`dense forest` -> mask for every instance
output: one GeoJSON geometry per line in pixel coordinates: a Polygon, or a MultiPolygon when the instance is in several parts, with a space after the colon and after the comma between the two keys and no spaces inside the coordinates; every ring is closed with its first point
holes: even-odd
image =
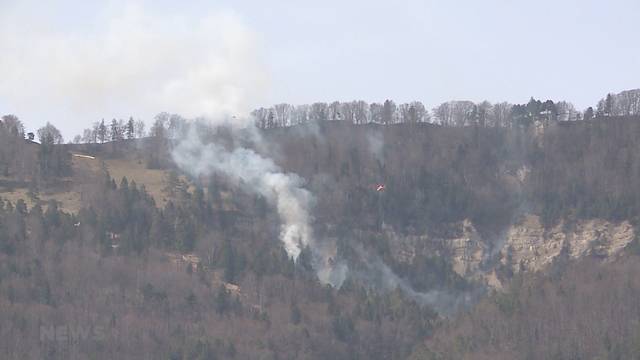
{"type": "Polygon", "coordinates": [[[0,347],[8,359],[32,358],[309,359],[607,358],[624,360],[638,354],[638,308],[634,301],[640,286],[633,276],[639,265],[640,245],[635,238],[617,257],[605,258],[597,253],[573,260],[565,248],[547,269],[537,272],[513,272],[504,248],[503,235],[525,215],[539,217],[545,232],[555,227],[573,229],[582,221],[597,219],[615,224],[628,221],[635,230],[640,214],[640,90],[606,95],[597,106],[578,113],[570,103],[532,100],[524,104],[447,102],[428,112],[420,102],[406,104],[353,102],[294,106],[282,104],[252,112],[255,127],[241,128],[161,112],[147,131],[142,120],[98,121],[67,145],[53,124],[28,134],[17,116],[5,115],[0,123],[0,336],[0,347]],[[261,182],[232,166],[193,171],[176,153],[195,130],[200,148],[187,148],[200,158],[214,144],[220,164],[240,154],[241,165],[268,164],[264,176],[292,181],[294,200],[308,195],[309,224],[315,242],[299,243],[300,251],[294,258],[282,242],[285,213],[272,189],[260,190],[261,182]],[[457,270],[450,244],[471,226],[488,249],[474,276],[457,270]],[[126,176],[114,179],[108,161],[135,165],[165,174],[159,194],[126,176]],[[318,253],[327,254],[331,269],[347,269],[338,285],[321,280],[318,270],[318,253]],[[79,192],[82,206],[78,211],[64,211],[62,201],[49,194],[79,192]],[[502,286],[492,286],[476,275],[494,272],[502,286]],[[410,256],[401,254],[400,242],[413,240],[410,256]],[[9,200],[6,195],[24,188],[25,199],[9,200]]]}

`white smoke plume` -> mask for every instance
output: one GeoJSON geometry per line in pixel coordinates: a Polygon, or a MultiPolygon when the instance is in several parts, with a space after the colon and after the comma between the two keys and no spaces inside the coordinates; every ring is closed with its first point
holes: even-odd
{"type": "Polygon", "coordinates": [[[375,159],[379,161],[384,166],[384,147],[385,143],[384,139],[384,135],[382,130],[375,128],[367,133],[367,139],[368,149],[375,159]]]}
{"type": "MultiPolygon", "coordinates": [[[[210,175],[214,173],[224,174],[237,184],[264,197],[270,204],[274,205],[281,221],[280,239],[288,255],[296,261],[303,248],[308,247],[312,250],[314,268],[321,282],[339,286],[344,279],[342,267],[333,263],[326,248],[327,244],[318,244],[313,237],[311,210],[315,201],[313,194],[304,188],[304,179],[293,173],[286,173],[272,160],[261,155],[252,149],[240,147],[229,150],[215,142],[203,143],[193,126],[187,136],[179,141],[172,153],[175,163],[193,176],[210,175]]],[[[263,142],[258,132],[254,129],[246,129],[244,133],[260,146],[263,142]]]]}
{"type": "Polygon", "coordinates": [[[310,224],[311,218],[308,210],[314,200],[312,194],[302,187],[304,180],[295,174],[283,172],[271,159],[262,156],[250,149],[240,147],[229,151],[215,143],[204,144],[192,128],[187,137],[179,142],[172,153],[174,161],[193,176],[208,175],[215,173],[222,173],[238,183],[242,182],[246,187],[263,196],[271,203],[275,205],[282,222],[281,239],[287,252],[292,258],[297,259],[303,247],[314,245],[310,224]]]}
{"type": "Polygon", "coordinates": [[[32,122],[54,121],[67,136],[79,133],[93,122],[105,118],[133,116],[147,121],[162,110],[191,118],[206,116],[212,119],[220,115],[245,113],[263,100],[268,80],[267,72],[260,59],[260,44],[255,33],[245,25],[240,15],[232,11],[210,7],[199,13],[189,12],[188,6],[177,6],[173,11],[151,2],[118,0],[72,4],[64,2],[0,0],[0,106],[7,107],[3,111],[17,114],[30,127],[38,126],[32,122]]]}

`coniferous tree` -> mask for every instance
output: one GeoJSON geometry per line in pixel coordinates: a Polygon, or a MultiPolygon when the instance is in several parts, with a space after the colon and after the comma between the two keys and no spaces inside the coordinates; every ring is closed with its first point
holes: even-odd
{"type": "Polygon", "coordinates": [[[586,121],[590,120],[594,118],[594,111],[593,107],[588,107],[585,111],[583,118],[586,121]]]}
{"type": "Polygon", "coordinates": [[[230,304],[230,296],[227,289],[222,284],[218,289],[214,304],[216,313],[219,315],[225,314],[229,308],[230,304]]]}
{"type": "Polygon", "coordinates": [[[97,131],[97,137],[100,142],[100,143],[104,143],[107,139],[107,128],[104,122],[104,119],[102,119],[98,126],[97,131]]]}
{"type": "Polygon", "coordinates": [[[226,282],[232,283],[235,281],[237,274],[237,258],[234,250],[230,240],[227,239],[224,243],[222,251],[223,256],[224,276],[226,282]]]}
{"type": "Polygon", "coordinates": [[[135,138],[135,123],[133,117],[130,117],[127,123],[126,128],[126,138],[130,140],[135,138]]]}
{"type": "Polygon", "coordinates": [[[607,116],[611,116],[613,115],[614,105],[614,98],[613,96],[610,92],[606,97],[604,107],[604,115],[607,116]]]}

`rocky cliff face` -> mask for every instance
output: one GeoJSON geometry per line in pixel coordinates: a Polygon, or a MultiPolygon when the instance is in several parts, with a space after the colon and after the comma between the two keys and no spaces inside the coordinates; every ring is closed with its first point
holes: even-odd
{"type": "Polygon", "coordinates": [[[592,255],[607,259],[613,258],[633,240],[635,236],[634,228],[628,221],[613,223],[600,219],[584,220],[578,221],[574,224],[568,225],[562,222],[551,229],[545,230],[537,216],[528,215],[519,223],[508,229],[505,246],[501,249],[501,263],[511,268],[514,272],[523,271],[537,271],[545,269],[556,258],[564,252],[571,259],[592,255]]]}
{"type": "Polygon", "coordinates": [[[488,251],[487,246],[469,219],[453,225],[450,236],[444,237],[431,237],[427,235],[419,235],[401,236],[389,229],[385,229],[385,234],[391,243],[390,246],[393,256],[397,261],[411,264],[418,254],[432,256],[444,256],[450,259],[455,272],[463,276],[467,276],[476,272],[488,251]]]}
{"type": "Polygon", "coordinates": [[[422,254],[448,257],[455,272],[470,279],[483,282],[494,288],[500,288],[500,283],[494,271],[498,266],[509,269],[515,273],[522,271],[540,271],[548,268],[560,255],[570,260],[588,256],[596,256],[606,260],[614,259],[635,237],[634,227],[628,222],[612,223],[601,219],[581,220],[571,224],[563,222],[549,229],[545,229],[538,216],[526,215],[506,230],[502,238],[492,242],[482,238],[469,219],[453,225],[451,235],[439,238],[422,235],[401,236],[387,229],[386,234],[389,239],[394,258],[400,262],[412,263],[417,254],[422,254]]]}

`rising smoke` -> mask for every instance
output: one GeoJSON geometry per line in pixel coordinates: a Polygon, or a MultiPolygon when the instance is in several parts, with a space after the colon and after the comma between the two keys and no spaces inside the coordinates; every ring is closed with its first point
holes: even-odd
{"type": "MultiPolygon", "coordinates": [[[[271,159],[254,150],[260,148],[267,149],[271,147],[263,138],[259,130],[249,126],[237,132],[230,128],[234,141],[235,147],[231,149],[215,142],[204,142],[193,126],[185,137],[179,140],[172,153],[173,159],[181,168],[194,177],[207,176],[215,173],[224,175],[237,186],[262,196],[277,210],[281,224],[280,239],[286,252],[292,259],[296,260],[304,248],[310,248],[312,255],[312,265],[320,281],[339,288],[347,278],[384,292],[400,289],[410,298],[423,305],[429,305],[441,314],[450,314],[469,305],[477,297],[476,290],[468,292],[457,292],[433,289],[423,292],[415,290],[409,282],[401,278],[379,257],[368,252],[358,244],[349,244],[357,257],[350,259],[351,263],[341,257],[337,250],[335,241],[315,238],[312,226],[315,197],[306,187],[306,181],[296,174],[286,172],[271,159]],[[244,143],[252,143],[252,148],[240,146],[244,143]]],[[[380,136],[374,136],[375,149],[381,150],[384,143],[380,136]]]]}
{"type": "Polygon", "coordinates": [[[382,131],[375,130],[367,133],[367,143],[369,152],[373,155],[375,159],[379,161],[382,164],[384,164],[384,136],[382,131]]]}
{"type": "MultiPolygon", "coordinates": [[[[88,119],[97,120],[106,116],[124,117],[132,115],[149,119],[152,115],[165,110],[191,118],[223,119],[230,114],[245,114],[262,98],[268,77],[256,51],[261,49],[254,33],[248,29],[237,14],[227,11],[209,11],[193,16],[155,12],[152,6],[114,1],[106,8],[94,4],[90,15],[93,30],[80,33],[62,16],[59,24],[51,21],[55,16],[37,16],[58,11],[55,5],[27,0],[0,2],[0,54],[0,69],[13,69],[2,73],[0,96],[10,112],[20,113],[29,123],[29,118],[88,119]],[[47,94],[46,98],[33,102],[33,94],[47,94]]],[[[433,305],[454,303],[448,295],[440,292],[418,293],[379,259],[360,253],[365,263],[364,271],[350,269],[342,260],[336,260],[335,244],[325,239],[316,239],[312,230],[314,197],[305,187],[305,180],[295,174],[285,172],[271,159],[259,154],[271,151],[260,151],[273,145],[263,141],[258,131],[249,125],[246,132],[258,151],[240,146],[230,150],[219,144],[203,142],[194,129],[178,142],[172,154],[177,165],[194,176],[222,173],[235,182],[264,197],[275,207],[281,221],[280,239],[287,254],[296,260],[304,247],[312,250],[314,268],[320,281],[339,287],[347,276],[363,280],[383,290],[399,288],[422,303],[433,305]]],[[[375,132],[369,138],[370,151],[383,167],[384,161],[382,133],[375,132]]],[[[75,125],[62,122],[63,131],[78,133],[86,123],[78,121],[75,125]]],[[[303,130],[322,140],[320,130],[313,123],[303,130]]],[[[249,118],[237,118],[246,126],[251,123],[249,118]]]]}
{"type": "MultiPolygon", "coordinates": [[[[214,142],[204,143],[194,128],[190,129],[187,136],[179,141],[172,153],[174,161],[184,170],[193,176],[210,175],[214,173],[224,174],[237,185],[262,196],[275,206],[281,222],[280,238],[287,253],[292,259],[296,260],[304,248],[309,248],[313,256],[313,265],[321,282],[339,286],[344,279],[342,267],[334,263],[325,249],[326,244],[317,243],[313,235],[311,210],[315,201],[314,196],[304,188],[304,179],[293,173],[286,173],[271,159],[261,155],[249,148],[239,147],[229,150],[214,142]]],[[[243,133],[253,137],[254,143],[263,144],[262,139],[257,131],[253,130],[243,133]]]]}
{"type": "Polygon", "coordinates": [[[179,141],[172,154],[175,162],[193,176],[210,175],[214,173],[224,174],[237,184],[241,183],[248,189],[266,198],[270,203],[275,204],[278,213],[282,221],[281,239],[287,252],[293,259],[297,259],[303,247],[313,246],[313,239],[310,224],[311,218],[308,210],[314,200],[310,192],[303,188],[303,180],[295,174],[285,173],[271,160],[260,155],[251,149],[241,147],[228,151],[224,147],[214,143],[203,144],[195,129],[191,129],[186,138],[179,141]]]}
{"type": "Polygon", "coordinates": [[[368,252],[358,244],[354,244],[353,249],[358,256],[357,266],[352,266],[349,270],[348,277],[352,279],[367,285],[379,291],[389,292],[398,289],[402,290],[408,297],[422,305],[428,305],[441,314],[446,315],[452,314],[459,310],[467,307],[473,303],[483,289],[474,289],[464,292],[459,292],[433,289],[424,292],[415,290],[413,286],[406,280],[397,275],[379,256],[368,252]]]}
{"type": "MultiPolygon", "coordinates": [[[[205,118],[214,124],[233,115],[246,114],[264,97],[268,74],[259,57],[260,44],[255,33],[245,25],[240,16],[232,11],[211,9],[195,14],[157,10],[152,3],[117,1],[88,4],[85,9],[91,30],[75,31],[73,22],[66,21],[63,7],[30,0],[16,1],[0,2],[0,52],[11,56],[0,56],[0,69],[13,69],[3,73],[0,85],[0,98],[11,112],[19,113],[28,123],[30,118],[65,118],[85,120],[72,123],[57,122],[67,132],[79,133],[88,119],[98,120],[106,116],[150,118],[161,111],[177,113],[188,118],[205,118]],[[34,103],[32,94],[48,94],[34,103]]],[[[328,256],[314,241],[310,211],[314,201],[312,194],[303,187],[304,180],[296,175],[283,172],[273,161],[248,148],[239,147],[230,151],[216,143],[205,144],[194,131],[179,142],[173,154],[176,164],[193,175],[222,173],[268,199],[276,208],[282,223],[280,238],[288,254],[296,260],[304,246],[311,248],[321,281],[335,283],[328,256]]],[[[244,126],[257,149],[269,146],[251,126],[249,117],[234,117],[235,126],[244,126]]]]}
{"type": "Polygon", "coordinates": [[[88,122],[113,117],[150,119],[161,111],[177,113],[189,118],[203,116],[215,118],[228,114],[245,113],[262,100],[268,81],[268,73],[259,56],[260,46],[257,34],[247,27],[239,14],[225,9],[209,8],[196,13],[188,11],[188,6],[179,6],[173,13],[151,2],[118,0],[91,2],[82,5],[60,2],[0,0],[0,72],[0,106],[6,106],[5,111],[18,114],[32,128],[34,119],[55,120],[65,134],[80,133],[88,122]],[[71,19],[68,12],[76,15],[71,19]]]}

